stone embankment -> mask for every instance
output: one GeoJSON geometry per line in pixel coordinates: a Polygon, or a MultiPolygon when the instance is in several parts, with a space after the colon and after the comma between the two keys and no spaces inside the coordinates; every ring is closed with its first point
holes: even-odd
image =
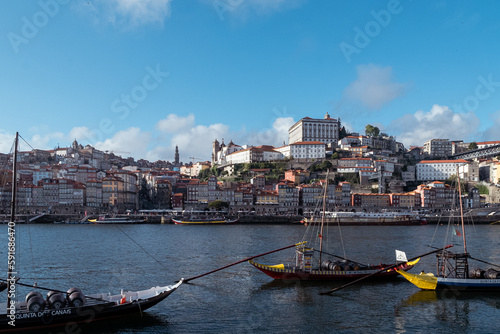
{"type": "MultiPolygon", "coordinates": [[[[97,218],[97,216],[90,216],[86,217],[76,214],[45,214],[41,215],[16,215],[16,221],[19,223],[35,223],[39,224],[56,223],[72,223],[74,224],[86,222],[89,218],[97,218]]],[[[273,215],[250,215],[227,217],[231,219],[238,218],[240,224],[299,224],[303,217],[286,215],[279,216],[273,215]]],[[[464,212],[464,221],[467,225],[471,223],[478,224],[493,224],[498,223],[500,226],[500,207],[489,207],[491,208],[476,209],[464,212]]],[[[455,223],[459,223],[458,214],[445,210],[442,212],[435,212],[423,215],[427,220],[427,224],[447,224],[452,216],[455,223]]],[[[172,223],[171,217],[159,215],[117,215],[117,217],[140,218],[146,218],[148,224],[172,223]]],[[[6,215],[0,215],[0,222],[8,222],[10,216],[6,215]]]]}

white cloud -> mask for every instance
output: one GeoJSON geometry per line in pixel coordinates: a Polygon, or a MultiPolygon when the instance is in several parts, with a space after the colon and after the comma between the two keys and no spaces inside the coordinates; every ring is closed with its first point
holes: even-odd
{"type": "Polygon", "coordinates": [[[112,3],[114,4],[117,14],[122,17],[119,19],[127,21],[133,25],[140,25],[152,23],[163,23],[164,19],[170,14],[170,4],[172,0],[113,0],[112,3]]]}
{"type": "Polygon", "coordinates": [[[433,139],[465,140],[475,133],[480,125],[480,121],[474,112],[462,113],[456,113],[446,106],[433,105],[430,111],[427,112],[420,110],[412,114],[407,114],[391,122],[388,128],[388,133],[397,135],[397,140],[402,143],[407,147],[414,145],[418,146],[422,146],[424,142],[433,139]]]}
{"type": "Polygon", "coordinates": [[[206,4],[211,6],[216,12],[221,20],[228,16],[236,18],[240,20],[245,20],[253,13],[260,15],[268,15],[276,12],[298,7],[306,1],[304,0],[221,0],[203,0],[206,4]]]}
{"type": "Polygon", "coordinates": [[[183,162],[188,162],[190,157],[194,157],[195,159],[206,160],[211,160],[212,144],[216,137],[220,142],[222,137],[228,139],[229,132],[229,128],[226,124],[218,123],[207,126],[201,125],[195,126],[187,131],[174,135],[171,140],[170,150],[173,152],[173,148],[177,145],[183,162]]]}
{"type": "Polygon", "coordinates": [[[482,135],[483,140],[486,141],[495,141],[499,140],[500,136],[500,110],[498,110],[490,115],[490,118],[492,122],[491,126],[487,129],[486,129],[482,135]]]}
{"type": "MultiPolygon", "coordinates": [[[[55,133],[50,133],[42,135],[38,134],[33,135],[31,139],[29,144],[34,148],[41,149],[53,149],[54,147],[55,146],[50,146],[51,144],[56,142],[59,144],[64,145],[65,143],[66,137],[63,133],[59,132],[53,132],[55,133]]],[[[28,149],[31,150],[31,148],[28,149]]]]}
{"type": "Polygon", "coordinates": [[[142,132],[138,127],[134,127],[118,132],[112,136],[113,137],[97,143],[95,145],[96,148],[102,151],[112,151],[116,154],[125,157],[131,156],[136,158],[140,158],[144,156],[149,144],[151,140],[151,134],[147,132],[142,132]]]}
{"type": "Polygon", "coordinates": [[[0,152],[5,153],[10,153],[13,147],[15,135],[14,134],[10,134],[2,130],[0,130],[0,152]]]}
{"type": "Polygon", "coordinates": [[[343,96],[346,100],[360,103],[370,110],[380,110],[382,107],[403,94],[404,94],[406,88],[405,84],[394,82],[392,76],[392,67],[382,67],[372,64],[367,65],[358,65],[357,70],[358,78],[349,85],[343,92],[343,96]]]}
{"type": "Polygon", "coordinates": [[[93,17],[96,22],[104,22],[128,28],[132,28],[143,25],[152,24],[163,24],[165,18],[169,16],[171,11],[170,6],[172,0],[96,0],[92,1],[83,1],[73,4],[74,8],[86,15],[93,17]]]}
{"type": "Polygon", "coordinates": [[[275,119],[272,125],[272,128],[266,129],[262,131],[256,133],[250,134],[245,138],[248,142],[244,144],[255,146],[264,145],[272,145],[276,147],[283,146],[283,143],[288,143],[288,130],[295,122],[292,117],[279,117],[275,119]]]}
{"type": "Polygon", "coordinates": [[[156,129],[162,132],[167,133],[172,133],[185,131],[187,129],[191,128],[194,124],[195,120],[195,116],[192,114],[190,114],[186,117],[182,117],[175,114],[169,114],[166,118],[159,121],[156,125],[156,129]]]}

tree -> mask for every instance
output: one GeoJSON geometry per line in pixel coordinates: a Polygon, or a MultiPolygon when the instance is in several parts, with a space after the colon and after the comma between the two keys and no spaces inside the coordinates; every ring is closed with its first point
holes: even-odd
{"type": "Polygon", "coordinates": [[[339,134],[339,139],[342,139],[346,137],[347,136],[347,132],[345,128],[345,126],[344,126],[340,129],[339,134]]]}
{"type": "Polygon", "coordinates": [[[378,137],[380,133],[380,129],[377,127],[373,126],[369,124],[365,127],[365,133],[367,136],[378,137]]]}
{"type": "Polygon", "coordinates": [[[219,211],[224,208],[228,208],[229,207],[229,203],[221,200],[216,200],[212,202],[211,201],[208,205],[208,208],[217,210],[218,211],[219,211]]]}
{"type": "Polygon", "coordinates": [[[201,181],[206,181],[212,174],[210,169],[203,169],[199,172],[198,177],[201,181]]]}
{"type": "Polygon", "coordinates": [[[478,146],[476,142],[471,142],[468,147],[469,150],[474,150],[478,149],[478,146]]]}
{"type": "MultiPolygon", "coordinates": [[[[452,174],[445,182],[445,184],[447,184],[457,189],[458,191],[458,183],[457,176],[456,174],[452,174]]],[[[466,194],[467,190],[467,186],[465,182],[461,181],[460,184],[461,193],[462,195],[466,194]]]]}

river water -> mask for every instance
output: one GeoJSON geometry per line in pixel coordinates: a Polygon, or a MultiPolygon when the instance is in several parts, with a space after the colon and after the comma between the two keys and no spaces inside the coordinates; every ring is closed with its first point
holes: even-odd
{"type": "MultiPolygon", "coordinates": [[[[80,333],[330,333],[363,333],[367,332],[396,333],[494,333],[500,314],[500,294],[463,294],[423,292],[401,278],[388,282],[360,283],[341,290],[330,296],[318,295],[340,285],[339,283],[283,282],[275,281],[245,262],[183,285],[169,297],[140,316],[77,327],[80,333]]],[[[77,286],[85,293],[105,292],[118,293],[122,288],[133,290],[171,284],[183,277],[192,277],[246,258],[299,242],[306,227],[295,225],[240,225],[218,226],[138,225],[82,225],[49,224],[45,225],[18,225],[18,263],[24,283],[32,283],[34,275],[38,285],[64,290],[77,286]]],[[[342,234],[347,258],[366,263],[393,263],[395,259],[394,249],[404,250],[409,258],[430,251],[429,242],[444,238],[445,228],[430,225],[426,226],[392,227],[381,226],[343,227],[342,234]]],[[[500,225],[481,225],[473,228],[468,235],[468,249],[474,257],[500,264],[500,225]]],[[[293,248],[259,258],[259,262],[273,264],[293,260],[293,248]]],[[[422,260],[411,272],[435,271],[435,255],[430,255],[422,260]]],[[[3,245],[7,240],[7,233],[2,233],[0,239],[3,245]]],[[[0,257],[5,259],[7,250],[1,249],[0,257]]],[[[433,245],[443,246],[442,240],[433,245]]],[[[336,253],[344,253],[341,246],[336,253]]],[[[54,329],[52,333],[63,333],[54,329]]]]}

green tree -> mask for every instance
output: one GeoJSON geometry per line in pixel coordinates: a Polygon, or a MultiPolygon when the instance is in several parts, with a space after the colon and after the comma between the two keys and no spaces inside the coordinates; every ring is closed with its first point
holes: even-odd
{"type": "Polygon", "coordinates": [[[347,136],[347,132],[345,128],[345,126],[344,126],[340,129],[339,134],[339,139],[342,139],[346,137],[347,136]]]}
{"type": "MultiPolygon", "coordinates": [[[[457,189],[458,191],[458,186],[457,175],[455,174],[453,175],[451,175],[445,182],[445,184],[447,184],[457,189]]],[[[467,193],[467,186],[465,182],[461,181],[460,184],[461,194],[463,195],[467,193]]]]}
{"type": "Polygon", "coordinates": [[[201,181],[207,181],[210,176],[212,175],[211,170],[212,169],[203,169],[199,172],[198,177],[201,181]]]}
{"type": "Polygon", "coordinates": [[[217,210],[218,211],[219,211],[224,208],[228,208],[229,207],[229,203],[221,200],[216,200],[212,202],[211,201],[208,205],[208,208],[217,210]]]}
{"type": "Polygon", "coordinates": [[[378,137],[380,133],[380,129],[378,127],[368,124],[365,128],[365,133],[367,136],[378,137]]]}
{"type": "Polygon", "coordinates": [[[469,150],[474,150],[478,149],[478,146],[476,142],[471,142],[468,147],[469,150]]]}
{"type": "Polygon", "coordinates": [[[477,184],[476,187],[479,191],[480,194],[483,195],[489,195],[489,189],[486,185],[482,184],[477,184]]]}

